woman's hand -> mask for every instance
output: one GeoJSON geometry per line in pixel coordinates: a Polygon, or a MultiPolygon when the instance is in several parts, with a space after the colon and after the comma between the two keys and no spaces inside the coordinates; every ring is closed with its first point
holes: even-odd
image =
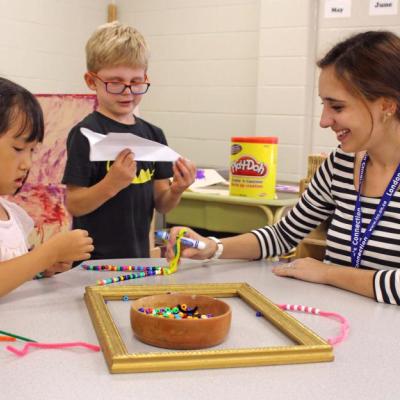
{"type": "Polygon", "coordinates": [[[290,263],[285,265],[281,265],[273,268],[273,271],[277,276],[290,277],[310,282],[325,284],[347,290],[367,297],[374,298],[373,282],[375,271],[336,265],[332,264],[326,264],[320,261],[307,257],[309,258],[297,259],[290,263]]]}
{"type": "Polygon", "coordinates": [[[175,256],[174,247],[176,243],[176,238],[179,233],[180,229],[185,229],[187,232],[185,236],[192,239],[199,240],[203,241],[206,245],[205,249],[201,250],[195,248],[185,247],[181,242],[181,258],[188,258],[202,260],[210,258],[214,255],[217,249],[217,244],[213,241],[198,234],[190,228],[179,227],[175,227],[171,228],[169,234],[170,238],[167,245],[166,253],[166,257],[168,261],[172,260],[175,256]]]}
{"type": "Polygon", "coordinates": [[[297,259],[288,264],[280,265],[273,268],[272,270],[276,275],[284,277],[290,277],[298,279],[305,281],[324,284],[328,284],[328,271],[330,270],[331,266],[315,259],[308,257],[301,259],[297,259]]]}

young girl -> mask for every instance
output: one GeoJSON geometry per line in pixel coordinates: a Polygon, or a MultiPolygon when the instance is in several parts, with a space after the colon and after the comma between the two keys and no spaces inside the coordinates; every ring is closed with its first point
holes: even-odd
{"type": "MultiPolygon", "coordinates": [[[[380,302],[400,305],[400,193],[398,189],[400,181],[400,38],[391,32],[371,31],[355,35],[334,46],[317,64],[321,69],[319,81],[319,93],[323,106],[320,122],[321,127],[331,129],[340,143],[318,170],[308,188],[292,211],[274,226],[267,226],[239,236],[223,239],[205,239],[190,230],[191,238],[205,240],[208,246],[203,250],[188,248],[183,251],[182,256],[202,259],[209,258],[225,258],[254,259],[283,254],[295,246],[316,226],[331,216],[332,220],[327,235],[327,247],[324,263],[311,258],[299,259],[288,265],[272,268],[275,274],[334,286],[373,298],[380,302]]],[[[168,258],[173,256],[172,246],[168,247],[168,258]]],[[[173,230],[170,236],[174,238],[177,230],[173,230]]]]}
{"type": "MultiPolygon", "coordinates": [[[[92,241],[87,232],[82,230],[76,230],[55,235],[45,243],[28,252],[27,237],[33,227],[33,221],[22,208],[0,197],[0,296],[4,295],[28,280],[33,278],[37,273],[44,271],[47,276],[69,269],[72,261],[88,259],[93,248],[92,241]]],[[[21,188],[27,177],[32,160],[32,153],[37,143],[42,141],[44,132],[43,114],[39,104],[32,94],[20,86],[4,78],[0,78],[0,195],[13,195],[21,188]]]]}

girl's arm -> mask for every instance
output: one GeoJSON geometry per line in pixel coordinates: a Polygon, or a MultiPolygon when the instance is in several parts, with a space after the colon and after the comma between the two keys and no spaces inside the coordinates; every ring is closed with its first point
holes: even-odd
{"type": "Polygon", "coordinates": [[[37,273],[47,269],[58,262],[68,262],[72,261],[85,260],[90,258],[90,253],[93,249],[92,240],[88,235],[87,231],[81,230],[74,230],[72,231],[59,233],[55,235],[42,245],[36,247],[30,252],[26,254],[7,261],[0,262],[0,297],[6,294],[28,280],[32,279],[37,273]]]}
{"type": "Polygon", "coordinates": [[[0,297],[8,293],[19,286],[23,283],[33,278],[38,273],[48,268],[56,262],[56,258],[54,253],[44,245],[37,247],[27,254],[0,263],[0,297]]]}

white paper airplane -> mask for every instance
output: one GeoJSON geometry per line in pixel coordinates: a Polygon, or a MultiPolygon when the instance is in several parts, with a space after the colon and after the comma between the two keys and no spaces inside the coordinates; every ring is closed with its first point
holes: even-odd
{"type": "Polygon", "coordinates": [[[166,161],[173,162],[182,156],[167,146],[154,141],[142,138],[131,133],[125,133],[111,132],[105,135],[92,131],[86,128],[80,128],[82,134],[88,139],[90,146],[90,161],[105,161],[114,160],[121,151],[127,148],[131,150],[134,154],[134,159],[138,161],[166,161]]]}

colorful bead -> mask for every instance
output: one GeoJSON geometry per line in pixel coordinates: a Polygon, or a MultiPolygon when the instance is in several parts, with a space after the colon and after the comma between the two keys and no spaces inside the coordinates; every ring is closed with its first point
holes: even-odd
{"type": "Polygon", "coordinates": [[[180,311],[179,310],[183,307],[180,305],[173,307],[148,308],[141,307],[137,311],[156,317],[160,317],[170,319],[205,319],[212,318],[214,314],[201,314],[197,311],[198,307],[194,307],[190,308],[184,305],[189,311],[185,313],[180,311]]]}

